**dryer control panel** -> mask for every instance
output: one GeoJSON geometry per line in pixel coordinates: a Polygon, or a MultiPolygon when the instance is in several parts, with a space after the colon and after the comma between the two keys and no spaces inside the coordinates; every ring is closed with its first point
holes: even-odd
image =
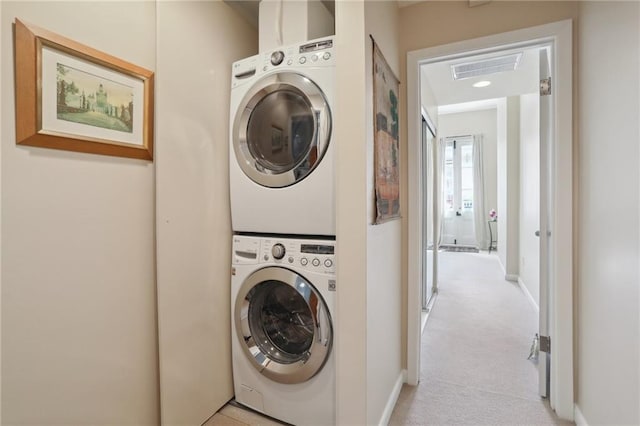
{"type": "Polygon", "coordinates": [[[262,264],[290,266],[295,268],[324,273],[335,273],[335,240],[314,240],[292,239],[272,237],[257,237],[237,235],[233,237],[233,264],[262,264]]]}
{"type": "Polygon", "coordinates": [[[310,41],[303,44],[297,44],[278,48],[274,50],[265,52],[233,63],[232,68],[232,88],[242,84],[246,81],[250,81],[252,77],[273,71],[284,70],[303,70],[310,67],[320,67],[335,66],[334,47],[334,37],[326,37],[319,39],[310,41]]]}

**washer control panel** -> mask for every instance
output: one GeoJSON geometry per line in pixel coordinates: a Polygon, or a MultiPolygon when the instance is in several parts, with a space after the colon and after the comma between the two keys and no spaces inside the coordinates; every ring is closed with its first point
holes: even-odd
{"type": "Polygon", "coordinates": [[[289,265],[293,267],[324,273],[335,273],[335,240],[299,240],[263,237],[233,236],[233,264],[281,264],[285,266],[289,265]]]}

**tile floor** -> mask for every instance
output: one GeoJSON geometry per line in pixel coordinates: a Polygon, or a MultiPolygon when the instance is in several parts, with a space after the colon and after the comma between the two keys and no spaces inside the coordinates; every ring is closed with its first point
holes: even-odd
{"type": "Polygon", "coordinates": [[[229,403],[222,408],[202,426],[280,426],[285,424],[275,421],[275,420],[261,415],[248,409],[236,406],[229,403]]]}

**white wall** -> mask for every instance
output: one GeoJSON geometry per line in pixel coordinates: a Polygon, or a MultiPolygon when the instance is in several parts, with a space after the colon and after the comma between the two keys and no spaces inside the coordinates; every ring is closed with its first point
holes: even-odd
{"type": "Polygon", "coordinates": [[[506,250],[500,248],[506,246],[507,190],[507,107],[506,98],[502,98],[498,100],[496,114],[497,112],[497,164],[496,168],[497,172],[496,180],[497,190],[496,198],[498,221],[496,224],[498,238],[497,239],[497,254],[503,270],[505,270],[506,260],[506,250]]]}
{"type": "Polygon", "coordinates": [[[520,104],[518,95],[507,98],[505,103],[499,104],[497,113],[498,117],[497,178],[497,190],[498,238],[497,247],[498,257],[505,272],[506,279],[516,281],[518,276],[519,248],[519,221],[520,173],[519,169],[520,157],[520,104]]]}
{"type": "Polygon", "coordinates": [[[577,404],[588,424],[640,424],[640,305],[638,260],[640,256],[639,219],[639,142],[640,90],[638,79],[640,72],[640,36],[639,32],[640,6],[638,2],[580,2],[579,29],[579,164],[579,205],[577,329],[578,353],[577,404]]]}
{"type": "MultiPolygon", "coordinates": [[[[389,416],[391,411],[385,413],[389,403],[394,404],[395,400],[390,401],[395,386],[402,384],[401,334],[402,310],[401,267],[401,256],[404,246],[401,239],[401,219],[378,225],[369,225],[367,229],[367,419],[366,424],[380,424],[383,416],[389,416]]],[[[375,217],[375,200],[371,197],[375,194],[374,175],[374,133],[372,57],[371,41],[367,35],[372,34],[392,70],[399,78],[398,17],[397,3],[393,1],[365,3],[365,48],[366,56],[364,74],[366,78],[366,138],[362,141],[367,147],[367,174],[368,212],[369,224],[375,217]]]]}
{"type": "Polygon", "coordinates": [[[503,217],[506,221],[506,228],[503,240],[505,244],[498,243],[498,251],[505,251],[506,263],[504,266],[507,280],[517,280],[519,257],[519,228],[520,178],[520,105],[519,96],[507,97],[507,178],[507,191],[506,195],[507,199],[507,210],[503,217]]]}
{"type": "Polygon", "coordinates": [[[539,95],[535,93],[520,96],[520,163],[519,246],[519,278],[526,287],[536,304],[539,305],[539,267],[540,263],[539,254],[540,240],[534,234],[539,229],[540,213],[540,116],[539,95]]]}
{"type": "Polygon", "coordinates": [[[154,163],[143,161],[15,145],[13,42],[12,23],[16,17],[152,70],[156,69],[155,2],[3,2],[2,7],[2,131],[1,157],[2,165],[2,390],[2,424],[157,424],[159,420],[154,238],[154,163]]]}
{"type": "Polygon", "coordinates": [[[435,127],[438,128],[438,104],[429,81],[426,77],[425,71],[421,71],[420,76],[420,97],[421,105],[427,113],[429,117],[432,121],[435,127]]]}
{"type": "MultiPolygon", "coordinates": [[[[488,211],[493,208],[497,210],[497,110],[494,108],[481,110],[448,114],[441,114],[439,117],[439,137],[445,138],[449,136],[474,135],[483,135],[483,166],[485,186],[485,190],[484,205],[488,219],[488,211]]],[[[495,226],[492,232],[497,233],[495,226]]],[[[488,226],[485,222],[484,226],[488,226]]]]}
{"type": "Polygon", "coordinates": [[[232,397],[230,300],[231,234],[228,169],[229,100],[232,62],[257,53],[257,32],[223,2],[157,2],[158,42],[157,115],[157,248],[162,424],[201,424],[232,397]]]}

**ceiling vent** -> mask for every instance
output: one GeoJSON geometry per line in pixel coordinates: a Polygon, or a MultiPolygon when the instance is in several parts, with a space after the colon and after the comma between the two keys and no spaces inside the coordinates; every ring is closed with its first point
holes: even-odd
{"type": "Polygon", "coordinates": [[[498,72],[513,71],[518,68],[523,52],[512,54],[469,62],[467,62],[451,65],[452,75],[454,80],[458,80],[498,73],[498,72]]]}

